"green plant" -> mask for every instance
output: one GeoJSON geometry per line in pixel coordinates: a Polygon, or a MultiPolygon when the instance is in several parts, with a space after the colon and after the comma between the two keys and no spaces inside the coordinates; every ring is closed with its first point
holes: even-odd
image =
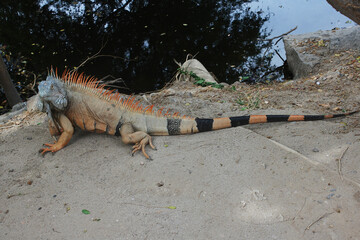
{"type": "Polygon", "coordinates": [[[224,86],[220,84],[211,82],[206,82],[205,79],[201,78],[191,71],[189,72],[180,68],[178,70],[181,74],[192,77],[195,81],[194,84],[197,85],[205,87],[206,86],[210,86],[215,88],[222,89],[224,86]]]}
{"type": "Polygon", "coordinates": [[[253,96],[247,95],[243,93],[235,100],[236,103],[244,107],[241,108],[242,111],[248,109],[253,109],[260,108],[260,99],[258,96],[258,95],[253,96]]]}

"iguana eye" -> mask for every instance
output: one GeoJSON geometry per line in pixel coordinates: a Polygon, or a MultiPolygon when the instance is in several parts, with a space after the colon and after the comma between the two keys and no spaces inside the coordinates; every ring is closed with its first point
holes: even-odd
{"type": "Polygon", "coordinates": [[[52,84],[50,88],[52,90],[54,90],[54,86],[52,84]]]}

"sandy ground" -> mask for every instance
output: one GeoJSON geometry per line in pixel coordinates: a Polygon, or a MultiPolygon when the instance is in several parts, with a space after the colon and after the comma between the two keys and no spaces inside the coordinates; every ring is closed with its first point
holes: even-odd
{"type": "MultiPolygon", "coordinates": [[[[140,154],[130,157],[130,146],[125,146],[118,137],[77,131],[67,147],[53,155],[40,156],[38,151],[44,143],[53,141],[47,129],[46,116],[24,112],[0,126],[0,239],[360,239],[360,141],[359,114],[344,118],[313,122],[271,123],[254,125],[185,136],[153,137],[158,150],[147,149],[154,160],[149,162],[140,154]],[[84,214],[82,210],[88,210],[91,214],[84,214]]],[[[143,100],[168,108],[176,109],[186,115],[206,117],[232,116],[250,114],[310,114],[339,113],[343,110],[356,110],[359,104],[359,75],[360,63],[355,60],[359,53],[348,51],[332,56],[329,61],[320,66],[317,74],[306,79],[266,85],[255,85],[235,84],[222,90],[198,87],[186,82],[177,82],[163,91],[145,96],[143,100]]]]}

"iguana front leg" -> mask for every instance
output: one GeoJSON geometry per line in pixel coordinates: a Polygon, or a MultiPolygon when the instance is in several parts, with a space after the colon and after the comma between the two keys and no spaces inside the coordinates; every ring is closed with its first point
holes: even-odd
{"type": "Polygon", "coordinates": [[[135,144],[133,147],[132,154],[133,154],[138,151],[141,150],[144,155],[147,159],[151,159],[147,153],[145,151],[145,147],[148,143],[152,149],[156,149],[154,145],[152,143],[151,136],[146,133],[142,131],[137,131],[135,132],[131,124],[129,123],[124,123],[120,129],[120,134],[122,138],[122,141],[126,144],[131,144],[129,143],[135,144]]]}
{"type": "Polygon", "coordinates": [[[63,129],[61,128],[59,129],[54,122],[55,121],[53,121],[49,119],[48,125],[50,134],[52,135],[50,136],[54,136],[53,137],[61,135],[61,134],[63,131],[63,129]]]}
{"type": "MultiPolygon", "coordinates": [[[[43,155],[47,152],[55,152],[65,147],[68,143],[73,135],[74,131],[73,125],[70,121],[64,114],[60,114],[58,120],[59,118],[59,123],[62,130],[62,131],[58,140],[58,141],[53,144],[43,144],[45,145],[49,147],[50,148],[41,148],[40,150],[43,155]]],[[[60,132],[54,130],[52,125],[50,123],[49,125],[50,133],[58,133],[60,132]]]]}

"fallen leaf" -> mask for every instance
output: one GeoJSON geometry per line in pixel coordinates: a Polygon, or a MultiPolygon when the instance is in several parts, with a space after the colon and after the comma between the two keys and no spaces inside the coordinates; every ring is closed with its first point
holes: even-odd
{"type": "Polygon", "coordinates": [[[84,210],[83,208],[82,213],[86,215],[90,214],[90,211],[89,211],[85,209],[84,210]]]}

